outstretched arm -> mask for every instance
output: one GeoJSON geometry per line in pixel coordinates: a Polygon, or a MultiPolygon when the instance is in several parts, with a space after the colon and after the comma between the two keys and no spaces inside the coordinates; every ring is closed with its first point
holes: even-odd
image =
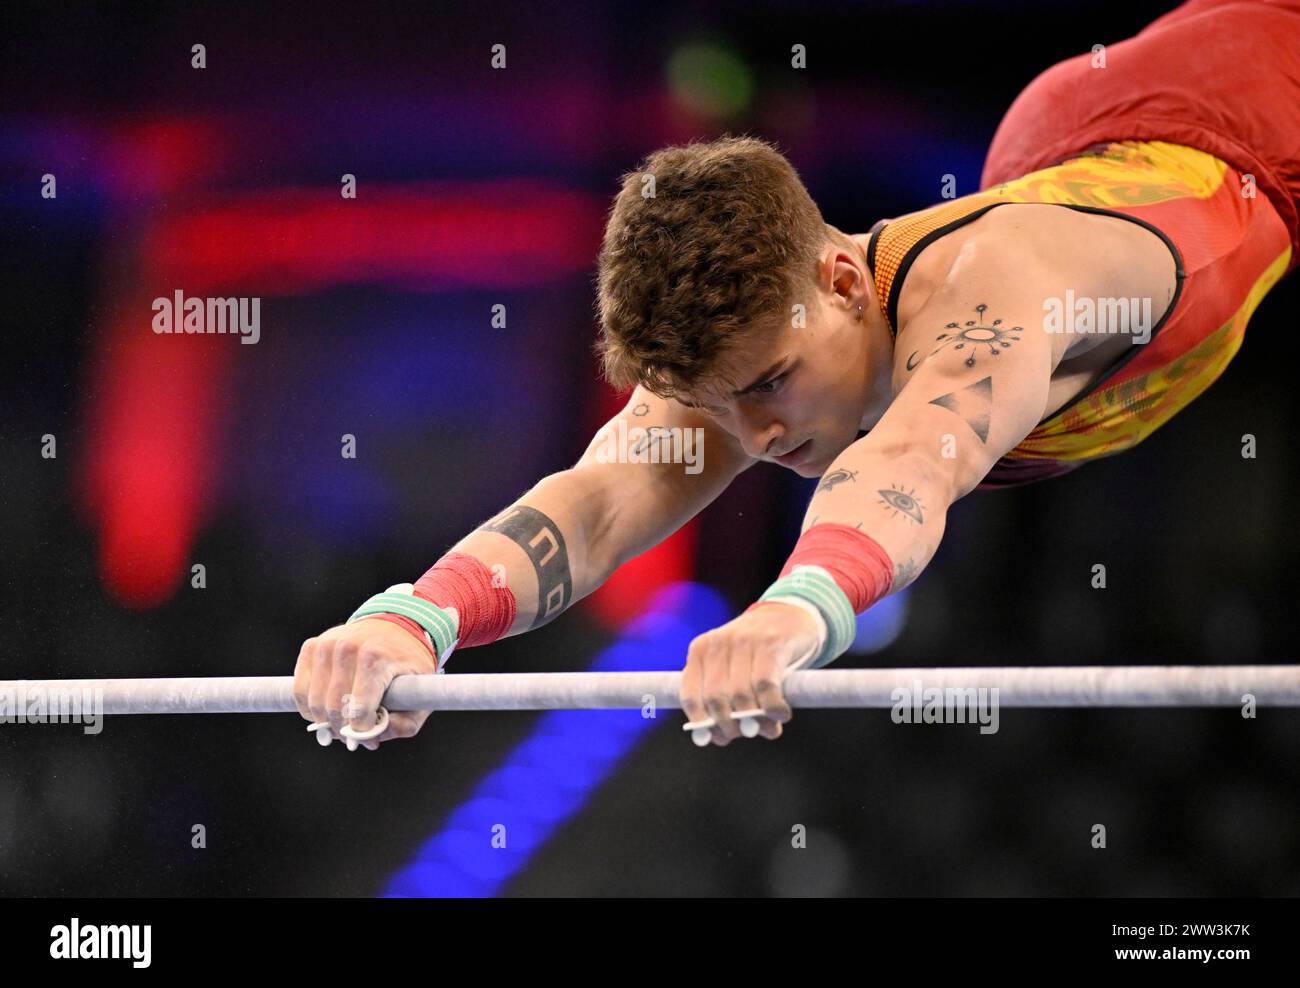
{"type": "Polygon", "coordinates": [[[1044,416],[1053,364],[1053,339],[1042,327],[1041,300],[1026,296],[1027,292],[983,284],[965,284],[939,292],[908,325],[905,359],[916,349],[918,361],[883,417],[871,431],[844,451],[829,467],[808,506],[803,530],[817,523],[836,522],[863,530],[883,547],[895,565],[890,593],[912,582],[938,550],[949,506],[975,488],[999,459],[1021,441],[1044,416]]]}
{"type": "MultiPolygon", "coordinates": [[[[294,694],[302,716],[313,723],[329,723],[331,735],[340,736],[345,725],[355,732],[370,732],[380,700],[394,676],[435,672],[455,637],[463,647],[541,627],[602,584],[621,563],[668,537],[713,500],[739,472],[755,462],[704,414],[637,388],[625,408],[596,435],[583,457],[572,468],[547,476],[503,510],[463,538],[416,583],[413,595],[384,596],[375,606],[381,613],[332,628],[302,644],[294,674],[294,694]],[[429,640],[409,611],[432,626],[429,640]],[[434,605],[432,619],[422,603],[434,605]]],[[[417,733],[427,713],[394,713],[387,728],[364,746],[417,733]]]]}
{"type": "Polygon", "coordinates": [[[484,561],[514,593],[518,612],[506,635],[514,635],[549,623],[572,604],[598,589],[621,564],[663,541],[712,502],[739,473],[757,461],[745,454],[738,442],[704,414],[637,387],[624,408],[596,434],[575,466],[544,478],[518,500],[457,543],[450,551],[470,554],[484,561]]]}
{"type": "Polygon", "coordinates": [[[818,545],[827,548],[831,577],[803,575],[804,589],[773,585],[786,599],[755,608],[692,641],[683,680],[683,707],[692,723],[708,725],[712,742],[725,746],[741,734],[739,712],[748,712],[765,738],[775,739],[792,715],[779,686],[787,670],[814,657],[829,628],[852,631],[853,605],[836,575],[849,572],[848,588],[867,603],[913,581],[938,550],[949,506],[976,486],[1002,455],[1019,443],[1041,419],[1047,403],[1051,373],[1064,346],[1043,329],[1041,286],[1050,283],[1029,259],[982,262],[962,258],[962,278],[935,293],[899,336],[897,353],[905,362],[894,401],[873,429],[831,463],[809,505],[800,544],[787,567],[795,577],[799,561],[819,566],[818,545]],[[826,526],[845,525],[863,535],[826,526]]]}

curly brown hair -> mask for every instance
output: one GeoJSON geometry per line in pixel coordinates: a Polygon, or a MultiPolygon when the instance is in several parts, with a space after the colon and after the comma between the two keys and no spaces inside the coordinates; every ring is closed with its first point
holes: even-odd
{"type": "Polygon", "coordinates": [[[817,257],[829,238],[827,225],[793,166],[773,144],[755,138],[725,136],[713,141],[666,147],[649,154],[634,171],[624,174],[607,223],[598,262],[598,306],[601,331],[596,347],[605,378],[620,391],[640,384],[663,398],[725,381],[728,357],[746,336],[779,324],[797,292],[807,292],[815,278],[817,257]]]}

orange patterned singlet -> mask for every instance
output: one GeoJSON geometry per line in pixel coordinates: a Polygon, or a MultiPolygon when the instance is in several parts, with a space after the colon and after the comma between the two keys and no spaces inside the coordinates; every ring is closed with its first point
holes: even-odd
{"type": "Polygon", "coordinates": [[[1088,390],[1039,423],[1025,439],[1001,459],[979,486],[983,489],[1011,486],[1064,474],[1090,460],[1118,453],[1139,443],[1198,396],[1223,372],[1240,346],[1250,316],[1269,289],[1287,272],[1293,258],[1287,227],[1265,194],[1242,194],[1250,183],[1221,159],[1193,148],[1159,141],[1118,141],[1099,144],[1055,165],[887,223],[876,229],[869,240],[868,259],[884,315],[895,332],[898,297],[910,263],[927,244],[996,207],[1017,203],[1047,203],[1130,219],[1160,235],[1176,258],[1178,286],[1168,312],[1152,329],[1148,343],[1134,343],[1088,390]]]}

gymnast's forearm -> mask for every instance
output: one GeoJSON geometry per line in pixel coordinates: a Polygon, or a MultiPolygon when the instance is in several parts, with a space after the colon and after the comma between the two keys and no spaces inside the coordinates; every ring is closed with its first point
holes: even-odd
{"type": "Polygon", "coordinates": [[[803,532],[817,524],[836,523],[855,528],[871,537],[885,550],[894,566],[888,593],[896,592],[914,581],[937,552],[945,527],[947,511],[954,499],[950,471],[926,453],[895,444],[890,447],[868,435],[838,456],[823,476],[805,514],[803,532]]]}
{"type": "Polygon", "coordinates": [[[512,504],[460,540],[412,584],[394,586],[365,600],[346,622],[303,642],[294,668],[293,695],[295,705],[324,745],[334,738],[346,738],[350,747],[376,747],[384,740],[415,735],[429,713],[425,711],[386,712],[379,704],[394,677],[442,672],[454,652],[547,624],[608,576],[593,550],[593,534],[609,529],[605,474],[573,468],[544,478],[512,504]]]}
{"type": "Polygon", "coordinates": [[[493,575],[493,587],[509,588],[518,610],[503,638],[546,625],[606,581],[612,569],[599,545],[599,535],[608,529],[605,521],[608,498],[599,477],[591,471],[569,469],[545,477],[513,503],[460,540],[450,551],[478,558],[493,575]]]}

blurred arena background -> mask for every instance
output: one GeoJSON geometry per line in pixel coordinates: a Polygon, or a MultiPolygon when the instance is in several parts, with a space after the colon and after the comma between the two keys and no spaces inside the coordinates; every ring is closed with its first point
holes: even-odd
{"type": "MultiPolygon", "coordinates": [[[[454,542],[546,474],[570,466],[619,402],[596,374],[592,278],[603,220],[620,174],[661,145],[744,131],[779,142],[831,222],[848,233],[938,200],[943,174],[973,192],[995,124],[1020,89],[1055,60],[1130,36],[1172,2],[803,2],[398,5],[383,13],[341,2],[276,13],[202,6],[10,5],[0,17],[0,291],[5,302],[0,433],[0,678],[289,675],[301,640],[345,618],[368,594],[417,577],[454,542]],[[173,293],[261,296],[261,341],[153,335],[149,300],[173,293]],[[808,45],[808,69],[790,69],[790,47],[808,45]],[[357,176],[357,200],[339,198],[343,174],[357,176]],[[206,45],[207,68],[191,69],[191,45],[206,45]],[[340,457],[341,435],[357,436],[357,458],[340,457]],[[492,45],[506,45],[507,68],[490,68],[492,45]],[[45,173],[57,176],[57,199],[39,195],[45,173]],[[41,458],[42,436],[57,437],[57,458],[41,458]]],[[[680,730],[680,714],[436,714],[418,738],[371,753],[319,748],[291,716],[117,718],[96,738],[73,726],[0,728],[0,895],[1300,895],[1300,713],[1266,709],[1251,723],[1234,711],[1005,711],[995,736],[971,726],[896,727],[885,711],[798,712],[780,742],[697,750],[680,730]],[[492,851],[483,828],[506,823],[509,847],[492,851]],[[789,849],[794,825],[809,828],[808,850],[789,849]],[[1094,824],[1108,827],[1108,849],[1089,847],[1094,824]],[[206,827],[207,849],[191,848],[193,825],[206,827]]],[[[1289,355],[1300,289],[1293,277],[1265,299],[1224,378],[1141,447],[1047,484],[971,495],[954,507],[940,554],[911,590],[865,616],[858,646],[840,666],[1293,662],[1298,533],[1292,526],[1294,367],[1289,355]],[[1090,589],[1093,564],[1108,566],[1109,590],[1090,589]],[[1257,436],[1258,457],[1242,459],[1245,433],[1257,436]]],[[[769,584],[793,544],[813,482],[760,464],[688,526],[546,629],[453,656],[451,673],[681,667],[689,637],[736,614],[769,584]]]]}

